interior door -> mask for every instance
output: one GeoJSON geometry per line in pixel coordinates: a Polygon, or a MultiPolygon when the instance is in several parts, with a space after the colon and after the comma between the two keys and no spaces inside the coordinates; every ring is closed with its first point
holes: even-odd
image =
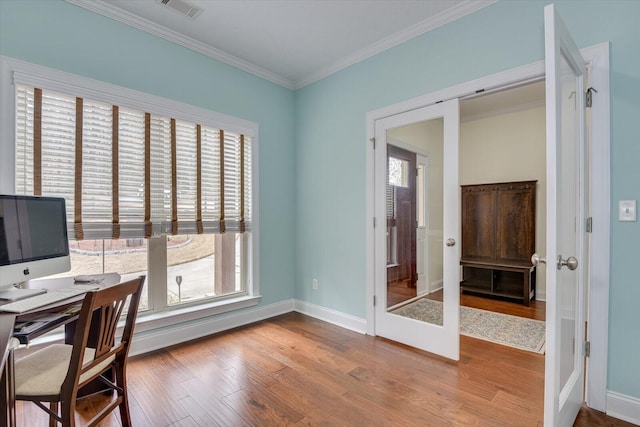
{"type": "Polygon", "coordinates": [[[429,224],[428,236],[429,258],[421,261],[430,262],[429,273],[435,283],[441,283],[440,301],[419,297],[389,306],[387,299],[387,266],[393,251],[393,235],[388,235],[388,228],[379,222],[374,231],[375,247],[375,334],[455,360],[459,360],[459,281],[460,277],[458,236],[459,232],[458,142],[459,134],[459,105],[456,99],[381,119],[375,121],[375,218],[388,218],[388,194],[389,182],[400,185],[405,174],[417,175],[416,169],[403,172],[401,164],[390,165],[386,149],[398,138],[392,137],[394,131],[420,128],[422,132],[419,141],[414,141],[414,145],[424,144],[425,148],[413,151],[429,152],[428,184],[429,202],[428,210],[429,224]]]}
{"type": "Polygon", "coordinates": [[[579,51],[552,4],[544,9],[545,26],[547,161],[547,238],[546,270],[547,288],[546,322],[547,345],[545,361],[545,426],[572,426],[583,400],[584,376],[584,295],[586,266],[584,230],[584,155],[585,108],[584,103],[584,76],[585,64],[579,51]]]}

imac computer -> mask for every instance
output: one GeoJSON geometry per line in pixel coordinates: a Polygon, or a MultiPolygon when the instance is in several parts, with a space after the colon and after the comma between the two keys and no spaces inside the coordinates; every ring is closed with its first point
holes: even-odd
{"type": "Polygon", "coordinates": [[[45,292],[37,289],[21,289],[20,285],[27,280],[70,271],[70,263],[65,202],[62,198],[12,195],[0,195],[0,300],[17,300],[45,292]]]}

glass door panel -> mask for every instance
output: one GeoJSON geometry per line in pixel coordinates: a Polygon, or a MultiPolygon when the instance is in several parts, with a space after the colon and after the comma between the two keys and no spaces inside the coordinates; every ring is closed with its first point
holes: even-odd
{"type": "Polygon", "coordinates": [[[387,257],[390,261],[387,267],[387,308],[390,313],[442,326],[443,318],[443,182],[444,118],[438,117],[433,119],[394,128],[387,130],[388,181],[387,186],[387,257]],[[415,265],[407,265],[410,259],[415,265]]]}

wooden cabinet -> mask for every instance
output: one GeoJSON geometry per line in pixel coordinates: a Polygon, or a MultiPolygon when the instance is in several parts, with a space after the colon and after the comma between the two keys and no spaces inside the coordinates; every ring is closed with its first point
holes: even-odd
{"type": "Polygon", "coordinates": [[[535,209],[536,181],[512,182],[461,186],[462,250],[461,263],[463,270],[462,290],[484,294],[519,299],[527,306],[535,295],[535,269],[531,264],[530,257],[535,251],[535,209]]]}

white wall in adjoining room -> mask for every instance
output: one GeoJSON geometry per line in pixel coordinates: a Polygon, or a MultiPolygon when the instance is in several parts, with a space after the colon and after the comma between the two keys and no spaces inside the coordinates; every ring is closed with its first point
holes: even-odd
{"type": "MultiPolygon", "coordinates": [[[[463,120],[460,126],[460,185],[478,184],[517,181],[537,180],[536,205],[536,252],[544,255],[546,244],[546,186],[545,107],[536,107],[529,109],[501,114],[477,119],[463,120]]],[[[542,270],[537,274],[536,299],[546,299],[546,280],[542,270]]]]}

